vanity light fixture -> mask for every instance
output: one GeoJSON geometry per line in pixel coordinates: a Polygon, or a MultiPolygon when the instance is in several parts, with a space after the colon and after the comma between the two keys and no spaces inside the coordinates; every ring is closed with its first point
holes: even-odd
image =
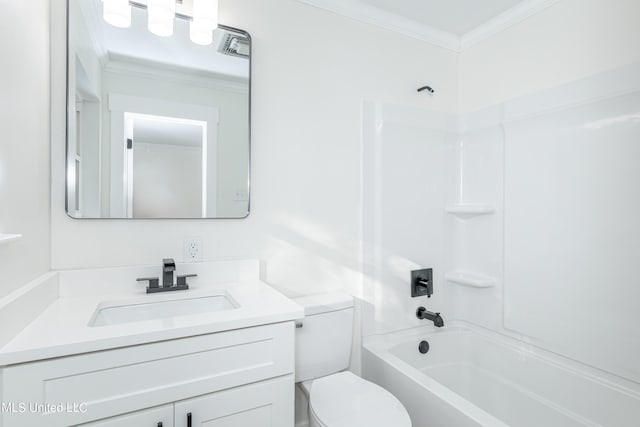
{"type": "Polygon", "coordinates": [[[116,27],[125,28],[130,27],[131,23],[131,7],[128,0],[103,0],[103,17],[106,22],[116,27]]]}
{"type": "Polygon", "coordinates": [[[176,4],[175,0],[148,0],[147,4],[148,20],[148,27],[149,31],[156,35],[163,37],[168,37],[173,35],[176,4]]]}
{"type": "Polygon", "coordinates": [[[213,31],[217,28],[218,22],[218,12],[219,0],[193,0],[193,18],[190,24],[190,38],[192,42],[201,45],[210,45],[213,41],[213,31]]]}
{"type": "Polygon", "coordinates": [[[176,17],[182,18],[190,21],[190,38],[192,42],[201,45],[210,45],[213,41],[213,32],[218,26],[218,18],[219,0],[192,0],[191,17],[187,14],[176,14],[176,1],[182,5],[182,0],[146,0],[146,4],[138,0],[103,0],[103,17],[106,22],[117,27],[126,28],[131,26],[132,5],[147,10],[148,16],[148,30],[154,34],[163,37],[172,36],[174,31],[174,21],[176,17]]]}

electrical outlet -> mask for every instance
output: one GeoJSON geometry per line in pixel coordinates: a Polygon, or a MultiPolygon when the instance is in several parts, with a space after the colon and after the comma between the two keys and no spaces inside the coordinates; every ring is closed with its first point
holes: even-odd
{"type": "Polygon", "coordinates": [[[248,191],[245,189],[240,188],[235,190],[233,201],[247,201],[249,200],[248,191]]]}
{"type": "Polygon", "coordinates": [[[185,262],[195,262],[203,260],[203,247],[202,238],[198,237],[192,237],[184,240],[184,252],[183,256],[185,262]]]}

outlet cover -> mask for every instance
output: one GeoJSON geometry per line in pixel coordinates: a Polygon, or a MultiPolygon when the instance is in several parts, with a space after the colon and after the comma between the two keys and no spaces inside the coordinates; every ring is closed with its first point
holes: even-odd
{"type": "Polygon", "coordinates": [[[183,255],[184,262],[197,262],[203,260],[203,243],[201,237],[191,237],[184,240],[183,249],[184,252],[183,255]]]}
{"type": "Polygon", "coordinates": [[[248,191],[245,189],[240,188],[235,190],[233,201],[248,201],[249,199],[248,191]]]}

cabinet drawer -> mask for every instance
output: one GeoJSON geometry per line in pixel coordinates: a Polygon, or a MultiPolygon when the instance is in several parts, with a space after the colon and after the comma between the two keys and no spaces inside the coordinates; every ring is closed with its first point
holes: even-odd
{"type": "Polygon", "coordinates": [[[174,409],[172,404],[168,404],[160,407],[150,409],[110,418],[86,424],[78,425],[77,427],[174,427],[174,409]]]}
{"type": "Polygon", "coordinates": [[[294,372],[294,322],[281,323],[99,352],[7,367],[2,372],[3,398],[4,402],[32,402],[54,405],[72,403],[86,403],[87,412],[37,413],[3,413],[4,426],[68,426],[130,412],[287,374],[294,372]]]}

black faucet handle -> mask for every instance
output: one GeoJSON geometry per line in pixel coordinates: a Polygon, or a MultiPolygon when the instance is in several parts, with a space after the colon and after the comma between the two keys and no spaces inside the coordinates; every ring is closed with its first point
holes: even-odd
{"type": "Polygon", "coordinates": [[[433,293],[433,269],[429,268],[424,269],[412,270],[410,275],[411,291],[411,297],[415,297],[426,296],[430,298],[433,293]]]}
{"type": "Polygon", "coordinates": [[[144,278],[138,278],[135,280],[139,282],[144,281],[148,281],[149,285],[148,284],[148,288],[153,289],[159,288],[159,277],[148,277],[144,278]]]}
{"type": "Polygon", "coordinates": [[[417,286],[421,287],[424,291],[425,292],[427,297],[430,298],[433,293],[433,280],[428,277],[425,278],[419,277],[417,279],[417,286]]]}
{"type": "Polygon", "coordinates": [[[184,286],[188,287],[187,280],[187,278],[193,277],[197,277],[197,274],[188,274],[184,275],[177,275],[177,286],[184,286]]]}
{"type": "Polygon", "coordinates": [[[162,260],[163,267],[163,271],[175,271],[175,263],[174,259],[170,258],[167,258],[162,260]]]}

